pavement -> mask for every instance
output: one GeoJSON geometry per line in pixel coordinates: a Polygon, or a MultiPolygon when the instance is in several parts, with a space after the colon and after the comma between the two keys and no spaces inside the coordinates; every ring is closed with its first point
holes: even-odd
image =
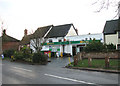
{"type": "Polygon", "coordinates": [[[65,67],[65,68],[76,69],[80,70],[93,71],[100,72],[113,73],[120,74],[120,71],[116,70],[101,69],[99,68],[100,69],[96,68],[88,68],[78,67],[66,66],[65,67]]]}
{"type": "MultiPolygon", "coordinates": [[[[67,65],[69,62],[68,58],[67,57],[62,59],[61,58],[57,58],[51,59],[51,63],[50,61],[47,65],[33,65],[20,63],[7,61],[5,59],[2,63],[2,84],[25,84],[27,86],[26,84],[54,84],[57,85],[57,84],[76,85],[80,86],[81,85],[88,85],[99,86],[103,86],[107,84],[111,84],[115,86],[116,85],[119,83],[119,74],[109,73],[101,72],[91,71],[79,70],[64,68],[63,67],[67,65]]],[[[73,61],[72,57],[71,60],[72,61],[73,61]]]]}

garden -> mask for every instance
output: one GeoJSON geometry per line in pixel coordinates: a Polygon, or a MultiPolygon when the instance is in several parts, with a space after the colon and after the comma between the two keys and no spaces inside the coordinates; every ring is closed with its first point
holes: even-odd
{"type": "Polygon", "coordinates": [[[116,52],[117,52],[117,54],[119,54],[120,52],[119,50],[116,50],[116,47],[113,44],[109,44],[107,45],[107,44],[104,44],[99,41],[95,41],[94,39],[92,42],[86,45],[86,47],[84,47],[83,51],[81,53],[78,53],[78,55],[74,56],[74,62],[70,63],[70,64],[68,64],[68,67],[79,67],[79,68],[94,68],[94,69],[97,68],[97,69],[107,69],[107,70],[120,70],[120,59],[119,59],[119,55],[116,55],[116,52]],[[113,53],[115,53],[114,55],[114,57],[112,56],[113,53]],[[98,55],[101,55],[101,56],[98,56],[98,55]],[[104,57],[101,57],[101,56],[104,56],[104,57]],[[98,57],[101,57],[101,58],[98,58],[98,57]],[[97,55],[95,55],[97,53],[97,55]],[[116,57],[116,56],[118,56],[116,57]],[[111,55],[111,56],[110,56],[111,55]],[[87,57],[86,56],[87,56],[87,57]],[[111,58],[112,57],[112,58],[111,58]]]}
{"type": "Polygon", "coordinates": [[[47,64],[48,60],[47,62],[48,58],[48,56],[43,54],[44,53],[39,52],[35,53],[32,53],[32,51],[29,47],[28,48],[25,44],[21,49],[20,51],[12,50],[6,50],[3,52],[4,56],[4,59],[7,59],[13,61],[23,62],[35,64],[47,64]]]}

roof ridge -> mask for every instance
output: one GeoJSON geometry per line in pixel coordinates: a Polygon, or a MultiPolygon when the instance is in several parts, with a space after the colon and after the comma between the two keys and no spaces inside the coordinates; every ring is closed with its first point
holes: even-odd
{"type": "Polygon", "coordinates": [[[61,26],[69,25],[73,25],[73,23],[69,23],[71,24],[63,24],[54,26],[54,27],[61,26]]]}
{"type": "Polygon", "coordinates": [[[114,20],[107,20],[106,22],[118,21],[120,19],[116,19],[114,20]]]}
{"type": "Polygon", "coordinates": [[[38,29],[41,29],[47,27],[52,26],[54,25],[48,25],[46,26],[38,27],[38,29]]]}

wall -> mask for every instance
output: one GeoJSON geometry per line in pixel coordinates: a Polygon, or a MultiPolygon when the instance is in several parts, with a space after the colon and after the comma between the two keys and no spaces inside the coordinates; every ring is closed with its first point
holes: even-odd
{"type": "Polygon", "coordinates": [[[19,44],[19,42],[7,42],[2,44],[2,48],[3,52],[5,50],[13,49],[18,50],[19,44]]]}
{"type": "Polygon", "coordinates": [[[82,53],[82,57],[85,58],[91,57],[92,58],[105,58],[106,55],[111,58],[119,58],[119,56],[120,52],[112,52],[104,53],[100,52],[100,53],[93,52],[91,53],[82,53]]]}
{"type": "Polygon", "coordinates": [[[105,35],[105,43],[107,44],[111,44],[111,43],[115,45],[116,45],[116,49],[117,49],[118,39],[118,34],[113,34],[109,35],[105,35]]]}
{"type": "Polygon", "coordinates": [[[65,51],[64,49],[65,53],[71,53],[69,54],[73,55],[72,50],[72,45],[65,45],[65,51]]]}
{"type": "Polygon", "coordinates": [[[69,41],[76,41],[87,40],[85,39],[90,40],[91,37],[92,41],[95,37],[96,40],[101,40],[101,42],[105,41],[103,39],[103,33],[98,33],[96,34],[88,34],[75,36],[66,36],[65,39],[69,39],[69,41]]]}
{"type": "Polygon", "coordinates": [[[77,35],[75,30],[73,26],[72,25],[67,35],[65,36],[76,36],[77,35]]]}

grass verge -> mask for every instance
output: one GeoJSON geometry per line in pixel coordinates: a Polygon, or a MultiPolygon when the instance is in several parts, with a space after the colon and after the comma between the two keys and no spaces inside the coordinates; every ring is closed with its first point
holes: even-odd
{"type": "MultiPolygon", "coordinates": [[[[88,59],[83,59],[83,60],[78,62],[78,64],[74,66],[74,62],[73,61],[70,65],[69,63],[68,66],[77,67],[90,68],[94,68],[107,69],[105,67],[105,60],[103,59],[92,59],[91,64],[91,66],[88,65],[88,59]]],[[[109,69],[112,70],[120,70],[120,59],[110,59],[109,64],[109,68],[107,68],[109,71],[109,69]]]]}

